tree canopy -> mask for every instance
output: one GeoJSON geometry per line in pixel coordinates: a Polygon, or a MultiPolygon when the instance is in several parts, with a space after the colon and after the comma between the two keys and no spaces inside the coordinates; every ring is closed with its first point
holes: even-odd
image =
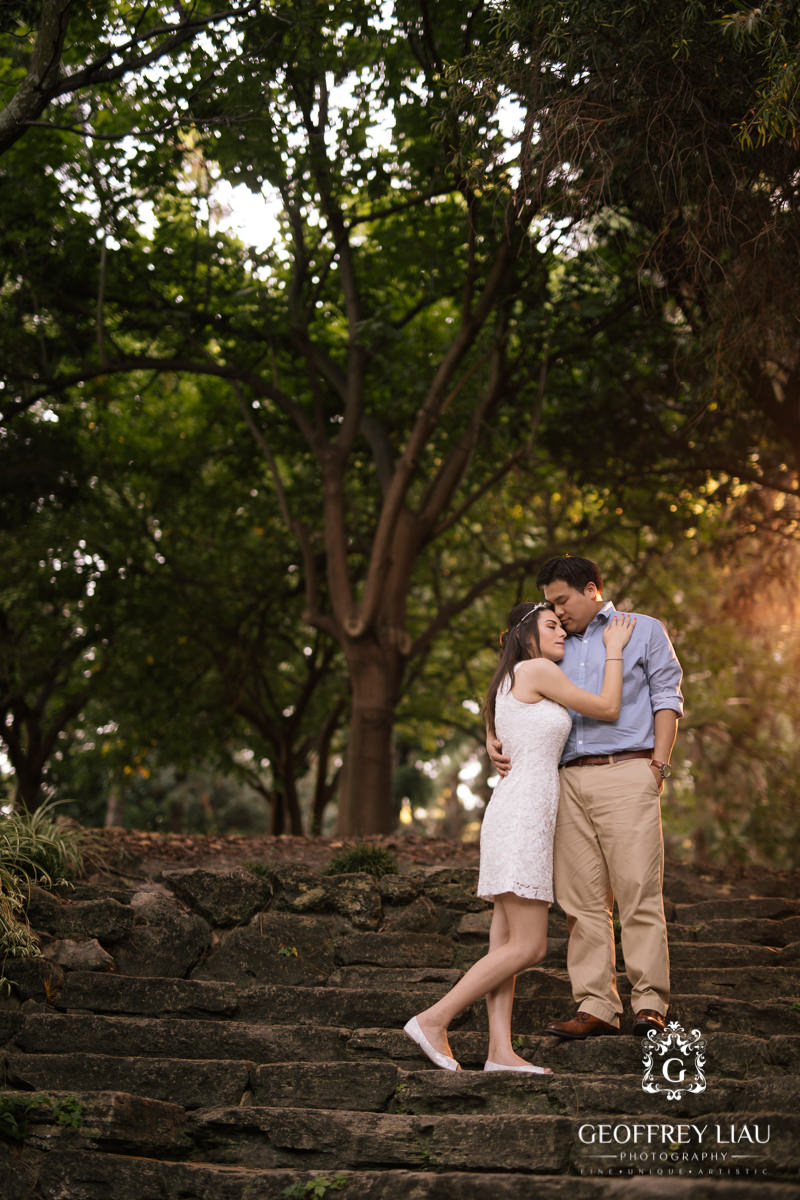
{"type": "Polygon", "coordinates": [[[336,794],[340,833],[388,832],[398,819],[391,774],[433,731],[480,740],[480,718],[462,706],[490,670],[491,635],[545,558],[564,549],[591,554],[641,599],[663,564],[731,572],[697,549],[709,530],[736,530],[744,546],[758,536],[730,515],[758,511],[772,541],[791,547],[797,532],[798,409],[796,100],[780,54],[798,35],[791,18],[771,7],[756,17],[712,5],[527,4],[328,3],[91,5],[45,0],[6,7],[0,32],[0,291],[4,438],[3,735],[22,801],[32,806],[80,754],[104,752],[115,787],[131,764],[215,764],[269,797],[273,830],[317,828],[336,794]],[[226,233],[222,186],[244,186],[268,203],[272,237],[226,233]],[[313,797],[300,797],[297,780],[311,772],[313,797]]]}

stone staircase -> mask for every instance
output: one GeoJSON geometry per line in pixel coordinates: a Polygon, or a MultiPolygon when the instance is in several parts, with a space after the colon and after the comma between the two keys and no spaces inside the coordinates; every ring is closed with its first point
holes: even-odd
{"type": "Polygon", "coordinates": [[[0,1193],[7,1200],[268,1200],[281,1197],[358,1197],[362,1200],[500,1200],[535,1197],[589,1200],[618,1196],[756,1196],[768,1200],[800,1195],[800,905],[786,880],[766,876],[761,897],[749,886],[727,895],[686,869],[668,871],[666,887],[674,993],[669,1019],[704,1037],[706,1088],[672,1098],[643,1090],[643,1040],[631,1036],[629,1011],[620,1037],[562,1043],[539,1032],[550,1018],[571,1014],[563,916],[553,909],[547,960],[519,978],[514,1026],[523,1055],[554,1070],[551,1077],[483,1073],[485,1012],[477,1005],[452,1029],[451,1044],[464,1069],[455,1075],[434,1069],[401,1031],[407,1018],[434,1001],[485,948],[490,910],[474,896],[476,870],[430,868],[376,879],[367,875],[325,876],[294,866],[260,868],[203,866],[93,879],[59,895],[35,891],[29,917],[42,937],[46,958],[4,963],[13,986],[0,1011],[4,1087],[0,1096],[0,1193]]]}

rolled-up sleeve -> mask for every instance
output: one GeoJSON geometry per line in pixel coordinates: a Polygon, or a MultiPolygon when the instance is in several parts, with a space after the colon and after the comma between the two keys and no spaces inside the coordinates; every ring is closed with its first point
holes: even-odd
{"type": "Polygon", "coordinates": [[[651,617],[647,648],[646,668],[652,713],[666,709],[670,709],[683,717],[684,707],[681,687],[682,679],[682,669],[666,631],[660,621],[651,617]]]}

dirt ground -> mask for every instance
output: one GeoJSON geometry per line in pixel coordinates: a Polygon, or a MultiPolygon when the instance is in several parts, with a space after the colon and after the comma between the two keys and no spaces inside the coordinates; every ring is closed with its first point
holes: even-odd
{"type": "MultiPolygon", "coordinates": [[[[228,867],[258,864],[268,867],[295,865],[318,871],[325,870],[333,856],[358,844],[382,847],[395,855],[400,873],[441,868],[478,867],[479,844],[407,834],[346,840],[329,837],[316,838],[292,836],[271,837],[164,834],[113,828],[90,830],[92,846],[87,865],[91,873],[156,877],[161,870],[178,867],[228,867]]],[[[671,882],[690,885],[694,891],[711,895],[800,895],[800,870],[778,872],[760,864],[702,868],[667,858],[665,892],[671,882]]]]}
{"type": "Polygon", "coordinates": [[[317,871],[326,868],[333,856],[356,845],[380,846],[395,855],[401,874],[428,867],[469,867],[478,865],[478,844],[410,835],[345,840],[329,837],[269,836],[216,836],[154,833],[113,828],[89,830],[94,845],[90,862],[100,859],[109,867],[124,872],[135,866],[147,865],[149,873],[158,867],[191,866],[237,866],[256,863],[268,866],[297,865],[317,871]]]}

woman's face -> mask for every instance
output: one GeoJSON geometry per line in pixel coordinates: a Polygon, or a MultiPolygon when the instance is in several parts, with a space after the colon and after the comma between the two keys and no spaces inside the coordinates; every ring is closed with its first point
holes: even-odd
{"type": "Polygon", "coordinates": [[[538,619],[538,631],[541,656],[557,663],[563,658],[566,632],[557,616],[551,610],[542,610],[538,619]]]}

